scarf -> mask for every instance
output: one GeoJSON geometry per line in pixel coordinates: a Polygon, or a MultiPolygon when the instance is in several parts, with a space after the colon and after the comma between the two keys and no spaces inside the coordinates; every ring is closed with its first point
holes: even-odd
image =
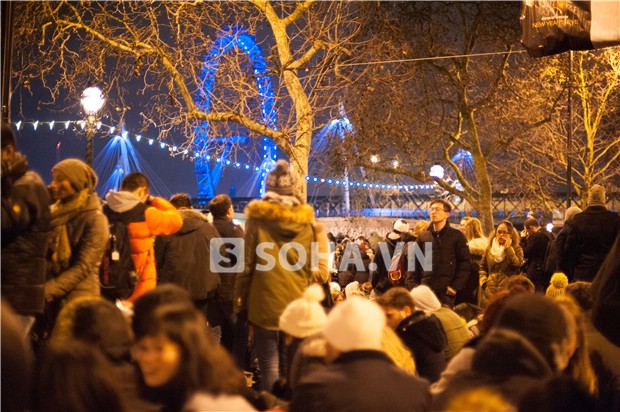
{"type": "Polygon", "coordinates": [[[90,194],[88,189],[83,189],[72,199],[65,203],[59,200],[51,206],[51,213],[52,217],[50,238],[49,242],[50,264],[51,273],[55,276],[61,273],[68,267],[71,256],[71,245],[67,230],[67,223],[85,206],[90,194]]]}
{"type": "Polygon", "coordinates": [[[491,247],[490,252],[495,262],[498,263],[502,262],[505,258],[506,254],[504,246],[500,245],[497,239],[498,238],[494,238],[492,242],[492,246],[491,247]]]}

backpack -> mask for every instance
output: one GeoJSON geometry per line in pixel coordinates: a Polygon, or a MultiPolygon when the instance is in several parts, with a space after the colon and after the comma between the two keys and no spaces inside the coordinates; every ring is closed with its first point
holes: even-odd
{"type": "Polygon", "coordinates": [[[119,299],[126,299],[132,295],[134,287],[138,280],[138,275],[131,254],[130,238],[128,228],[128,223],[135,221],[144,220],[144,212],[147,206],[141,203],[129,211],[120,214],[113,211],[106,205],[104,211],[109,221],[109,236],[100,267],[99,274],[99,279],[101,294],[104,297],[112,301],[119,299]]]}
{"type": "Polygon", "coordinates": [[[406,258],[406,248],[404,247],[399,251],[394,253],[389,267],[387,272],[390,283],[394,286],[404,286],[404,281],[405,269],[404,265],[406,258]],[[405,259],[401,259],[403,256],[403,252],[405,252],[405,259]]]}

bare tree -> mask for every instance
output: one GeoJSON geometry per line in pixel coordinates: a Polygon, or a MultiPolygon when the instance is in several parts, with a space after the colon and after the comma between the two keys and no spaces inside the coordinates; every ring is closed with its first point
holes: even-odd
{"type": "MultiPolygon", "coordinates": [[[[368,4],[366,14],[369,20],[368,41],[372,44],[359,52],[367,62],[373,59],[388,60],[383,65],[375,65],[351,88],[348,102],[352,121],[358,132],[350,141],[359,153],[354,159],[370,170],[410,177],[422,182],[434,182],[444,190],[468,201],[477,211],[487,232],[493,227],[492,202],[493,187],[492,164],[502,166],[507,148],[520,136],[549,120],[555,100],[546,101],[531,117],[521,117],[521,112],[530,103],[516,99],[506,101],[505,97],[509,90],[507,74],[516,62],[513,49],[518,43],[518,3],[458,2],[453,3],[417,2],[413,3],[368,4]],[[472,167],[468,172],[452,160],[459,149],[471,153],[472,167]],[[428,170],[438,161],[447,169],[447,178],[429,177],[428,170]],[[372,31],[379,20],[388,29],[386,38],[380,31],[372,31]],[[379,163],[370,162],[371,154],[379,154],[379,163]]],[[[353,72],[359,66],[349,66],[353,72]]]]}
{"type": "Polygon", "coordinates": [[[565,89],[552,121],[523,137],[529,142],[524,153],[518,146],[509,147],[512,157],[509,178],[530,196],[536,197],[545,209],[550,210],[558,206],[557,192],[566,192],[568,159],[570,158],[573,170],[571,182],[581,207],[585,207],[591,186],[596,183],[612,185],[617,188],[620,177],[620,119],[618,115],[620,108],[620,47],[614,47],[601,50],[575,53],[572,77],[573,85],[572,106],[573,118],[569,121],[567,103],[567,86],[569,78],[569,53],[547,59],[540,66],[530,65],[528,74],[514,79],[515,86],[521,91],[521,96],[532,102],[548,98],[551,89],[565,89]],[[567,138],[572,127],[572,144],[569,151],[567,138]]]}
{"type": "Polygon", "coordinates": [[[34,82],[40,82],[45,91],[40,107],[74,109],[81,89],[92,83],[102,84],[111,103],[107,115],[114,121],[121,121],[123,116],[139,113],[143,129],[157,133],[158,138],[175,145],[179,155],[189,148],[189,157],[201,149],[195,141],[200,122],[208,122],[208,139],[231,135],[243,130],[253,138],[267,136],[290,158],[299,182],[298,191],[306,196],[305,179],[313,132],[339,103],[340,89],[334,77],[335,63],[348,53],[347,47],[359,26],[348,2],[274,2],[254,0],[249,2],[155,1],[91,1],[27,2],[16,4],[15,53],[13,75],[18,92],[27,92],[34,82]],[[263,51],[268,51],[267,69],[273,85],[273,108],[277,113],[277,124],[271,124],[263,118],[256,76],[246,55],[237,48],[220,57],[208,108],[199,103],[205,100],[202,73],[206,55],[213,46],[219,30],[230,31],[233,24],[241,24],[257,39],[263,51]]]}

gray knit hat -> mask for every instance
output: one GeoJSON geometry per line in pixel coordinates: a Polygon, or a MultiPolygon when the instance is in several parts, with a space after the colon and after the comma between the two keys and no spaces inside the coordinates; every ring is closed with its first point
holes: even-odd
{"type": "Polygon", "coordinates": [[[290,172],[290,164],[285,160],[281,159],[277,161],[275,168],[268,173],[265,182],[267,191],[274,192],[280,195],[293,196],[294,192],[294,186],[296,182],[295,176],[290,172]]]}
{"type": "Polygon", "coordinates": [[[88,188],[90,192],[94,191],[98,181],[97,175],[93,169],[85,163],[79,159],[69,158],[71,159],[66,159],[58,163],[52,168],[52,172],[61,172],[69,181],[76,191],[80,191],[83,189],[88,188]]]}
{"type": "Polygon", "coordinates": [[[604,187],[600,185],[596,184],[591,187],[588,198],[588,206],[606,206],[606,192],[604,187]]]}

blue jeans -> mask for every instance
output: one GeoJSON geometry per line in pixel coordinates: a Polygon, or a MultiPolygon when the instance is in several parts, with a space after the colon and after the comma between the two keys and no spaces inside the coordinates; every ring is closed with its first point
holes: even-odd
{"type": "Polygon", "coordinates": [[[253,324],[254,334],[254,339],[255,351],[258,358],[258,365],[261,372],[262,382],[262,389],[272,392],[273,384],[279,379],[280,374],[280,370],[286,370],[286,355],[284,351],[284,343],[283,334],[278,331],[268,330],[253,324]]]}

